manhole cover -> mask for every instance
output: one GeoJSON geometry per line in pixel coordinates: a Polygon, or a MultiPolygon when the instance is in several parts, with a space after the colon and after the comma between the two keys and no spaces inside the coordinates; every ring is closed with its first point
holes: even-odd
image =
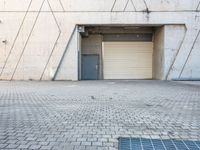
{"type": "Polygon", "coordinates": [[[174,140],[170,139],[166,140],[156,139],[136,138],[119,138],[119,150],[200,150],[200,141],[196,141],[182,140],[174,140]]]}

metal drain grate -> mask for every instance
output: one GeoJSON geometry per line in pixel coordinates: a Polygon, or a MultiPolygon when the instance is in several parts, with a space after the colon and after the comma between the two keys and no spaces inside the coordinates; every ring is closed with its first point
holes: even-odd
{"type": "Polygon", "coordinates": [[[196,141],[182,140],[175,140],[167,139],[169,140],[154,139],[136,138],[119,138],[119,150],[200,150],[200,141],[196,141]]]}

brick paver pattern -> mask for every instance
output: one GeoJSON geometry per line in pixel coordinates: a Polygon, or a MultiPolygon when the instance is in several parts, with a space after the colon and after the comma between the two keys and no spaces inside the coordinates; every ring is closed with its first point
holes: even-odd
{"type": "Polygon", "coordinates": [[[0,81],[0,149],[41,149],[64,150],[118,150],[118,137],[131,137],[173,139],[181,139],[200,140],[200,85],[192,85],[175,82],[159,81],[91,81],[69,82],[12,82],[0,81]]]}

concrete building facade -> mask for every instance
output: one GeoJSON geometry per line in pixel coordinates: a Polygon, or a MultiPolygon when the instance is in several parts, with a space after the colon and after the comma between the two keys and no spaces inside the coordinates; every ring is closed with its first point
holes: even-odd
{"type": "Polygon", "coordinates": [[[200,80],[200,0],[83,0],[0,0],[0,80],[71,80],[94,79],[147,79],[170,80],[200,80]]]}

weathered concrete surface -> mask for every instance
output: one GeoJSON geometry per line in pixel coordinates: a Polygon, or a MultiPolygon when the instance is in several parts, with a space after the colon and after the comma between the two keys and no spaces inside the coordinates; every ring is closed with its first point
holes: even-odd
{"type": "MultiPolygon", "coordinates": [[[[179,53],[180,53],[180,49],[185,37],[186,31],[187,30],[184,25],[166,25],[156,29],[154,36],[154,44],[153,63],[153,75],[154,79],[164,80],[169,79],[167,80],[174,79],[169,77],[172,70],[174,70],[173,66],[179,53]]],[[[177,77],[178,80],[181,77],[177,77]]],[[[187,78],[190,79],[190,77],[187,78]]],[[[197,70],[199,69],[194,69],[197,70]]]]}
{"type": "Polygon", "coordinates": [[[154,44],[153,57],[153,64],[152,69],[153,67],[153,78],[156,79],[160,79],[160,80],[164,78],[164,59],[165,61],[164,56],[165,56],[164,53],[165,43],[164,45],[165,41],[165,27],[163,26],[164,27],[160,27],[156,29],[154,36],[154,42],[155,40],[154,44]]]}
{"type": "Polygon", "coordinates": [[[117,138],[122,136],[129,137],[137,137],[156,138],[171,139],[169,138],[200,140],[200,85],[191,85],[178,82],[150,81],[87,81],[83,82],[0,82],[0,149],[6,149],[10,148],[17,149],[23,148],[28,149],[52,149],[77,150],[81,149],[92,150],[116,150],[118,145],[117,138]]]}
{"type": "MultiPolygon", "coordinates": [[[[187,28],[183,40],[174,51],[174,52],[178,51],[177,56],[165,65],[170,66],[163,71],[167,73],[166,79],[200,79],[200,67],[199,58],[200,54],[199,50],[200,32],[200,0],[175,0],[171,1],[163,0],[104,0],[85,0],[84,3],[80,0],[0,0],[0,79],[7,80],[50,80],[54,78],[57,80],[61,79],[68,80],[78,80],[78,52],[79,42],[76,42],[77,38],[77,33],[73,34],[73,31],[76,25],[80,24],[101,25],[145,25],[158,26],[165,25],[183,25],[187,28]],[[60,68],[60,64],[64,63],[61,61],[64,61],[65,66],[60,68]],[[73,37],[76,38],[70,42],[73,37]],[[60,69],[58,73],[56,72],[60,69]]],[[[174,28],[172,33],[177,33],[176,29],[174,28]]],[[[182,39],[181,35],[178,41],[182,39]]]]}

